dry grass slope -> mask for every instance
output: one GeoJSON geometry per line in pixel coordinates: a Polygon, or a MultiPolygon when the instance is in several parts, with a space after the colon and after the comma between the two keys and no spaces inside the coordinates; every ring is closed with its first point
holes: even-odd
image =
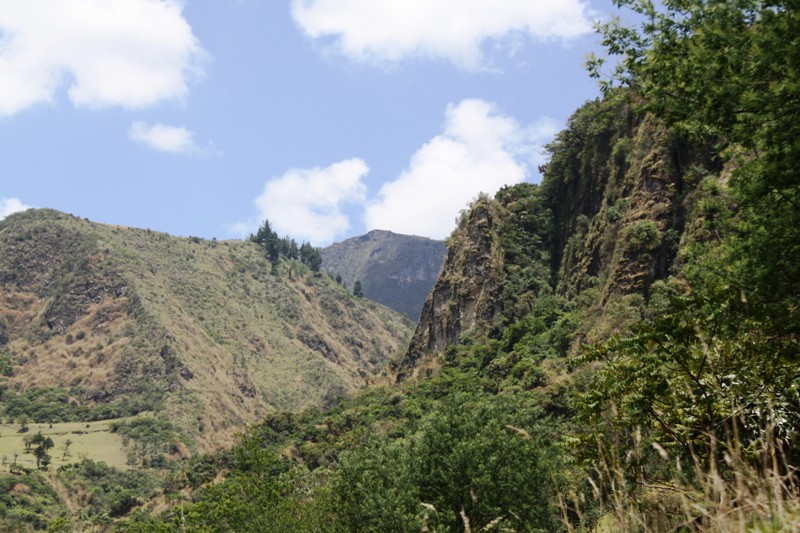
{"type": "Polygon", "coordinates": [[[10,365],[2,387],[21,396],[35,389],[60,389],[71,405],[96,407],[120,404],[125,415],[141,410],[156,410],[177,426],[188,444],[202,451],[230,444],[236,433],[271,410],[329,404],[342,394],[355,390],[380,371],[390,356],[405,348],[410,324],[397,313],[367,300],[354,298],[327,276],[315,274],[297,262],[282,262],[277,276],[270,273],[270,265],[253,243],[180,238],[147,230],[97,224],[51,210],[35,210],[10,217],[0,224],[0,353],[10,365]]]}

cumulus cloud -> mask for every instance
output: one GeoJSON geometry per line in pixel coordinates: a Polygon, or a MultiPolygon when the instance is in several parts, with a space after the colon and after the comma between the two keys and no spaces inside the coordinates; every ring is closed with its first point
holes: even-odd
{"type": "Polygon", "coordinates": [[[32,206],[25,205],[22,201],[17,198],[0,198],[0,220],[4,219],[8,216],[14,213],[23,211],[31,208],[32,206]]]}
{"type": "Polygon", "coordinates": [[[414,1],[380,0],[292,0],[292,14],[299,27],[311,38],[332,40],[338,50],[354,60],[372,62],[392,62],[411,56],[424,56],[448,60],[463,68],[470,69],[482,68],[484,61],[482,46],[486,41],[509,42],[507,49],[514,50],[521,37],[537,40],[568,40],[592,31],[591,12],[586,1],[579,0],[436,0],[414,1]]]}
{"type": "Polygon", "coordinates": [[[531,168],[542,161],[541,148],[557,130],[557,126],[552,120],[544,119],[529,127],[524,127],[511,118],[500,114],[491,103],[475,99],[469,99],[447,107],[444,131],[420,148],[412,157],[408,167],[396,180],[385,183],[379,191],[377,200],[366,208],[365,223],[369,229],[387,229],[400,233],[420,235],[440,239],[445,238],[452,231],[457,213],[481,192],[492,193],[504,185],[518,183],[531,176],[531,168]]]}
{"type": "Polygon", "coordinates": [[[158,151],[170,153],[180,153],[184,154],[197,153],[202,151],[196,144],[194,140],[194,133],[183,127],[178,127],[159,124],[151,125],[141,121],[136,121],[132,125],[129,131],[129,138],[134,141],[144,146],[158,151]]]}
{"type": "Polygon", "coordinates": [[[0,115],[11,115],[39,103],[52,103],[57,92],[65,87],[74,106],[94,108],[113,106],[140,108],[166,100],[184,98],[188,91],[188,82],[192,75],[198,73],[205,54],[182,13],[183,2],[179,0],[0,0],[0,115]]]}
{"type": "MultiPolygon", "coordinates": [[[[267,182],[261,195],[255,200],[261,220],[268,218],[274,230],[281,235],[289,235],[296,239],[318,245],[328,244],[348,230],[350,223],[349,217],[343,211],[344,205],[350,203],[364,203],[366,188],[362,181],[369,171],[368,165],[358,157],[333,164],[325,168],[291,169],[282,176],[267,182]]],[[[240,223],[228,228],[240,234],[249,225],[240,223]]]]}

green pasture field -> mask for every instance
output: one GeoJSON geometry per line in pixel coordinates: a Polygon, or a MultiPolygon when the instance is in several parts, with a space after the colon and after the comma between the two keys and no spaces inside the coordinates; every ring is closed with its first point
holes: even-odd
{"type": "Polygon", "coordinates": [[[20,424],[0,424],[0,471],[8,471],[10,464],[14,459],[14,454],[18,453],[16,462],[23,467],[34,469],[37,465],[33,453],[25,453],[23,437],[36,435],[40,430],[43,436],[52,438],[55,446],[49,452],[52,459],[49,469],[55,469],[62,465],[77,462],[84,458],[105,462],[109,465],[121,469],[128,469],[127,456],[124,450],[121,435],[111,432],[111,424],[125,420],[125,418],[92,422],[42,423],[30,423],[27,432],[20,433],[20,424]],[[72,442],[65,457],[64,453],[67,439],[72,442]]]}

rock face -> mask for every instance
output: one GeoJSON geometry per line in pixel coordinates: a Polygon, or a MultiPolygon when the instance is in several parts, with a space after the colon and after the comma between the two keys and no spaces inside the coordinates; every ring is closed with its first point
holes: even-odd
{"type": "MultiPolygon", "coordinates": [[[[424,307],[408,351],[395,367],[398,381],[407,378],[428,354],[436,354],[460,340],[469,329],[495,338],[524,305],[542,294],[554,294],[571,301],[581,298],[580,305],[602,315],[602,309],[632,296],[647,299],[652,283],[669,275],[682,238],[686,238],[686,216],[695,201],[693,191],[704,171],[718,171],[713,154],[698,147],[688,146],[648,115],[636,115],[626,92],[603,100],[588,103],[575,114],[550,147],[551,157],[540,186],[525,184],[499,191],[497,199],[479,199],[449,241],[450,247],[443,270],[424,307]],[[508,200],[514,196],[533,198],[525,204],[508,200]]],[[[588,326],[579,340],[597,340],[588,326]]]]}
{"type": "Polygon", "coordinates": [[[192,238],[179,238],[151,231],[97,224],[52,210],[32,210],[10,216],[0,223],[0,355],[11,364],[11,374],[0,379],[3,394],[29,395],[39,391],[65,391],[82,413],[125,415],[143,410],[158,411],[202,450],[230,444],[235,433],[273,409],[301,409],[308,405],[326,405],[344,393],[359,388],[382,370],[387,359],[405,348],[410,332],[405,317],[370,300],[356,298],[324,275],[315,274],[298,262],[282,262],[276,274],[255,243],[236,241],[218,242],[192,238]]]}
{"type": "Polygon", "coordinates": [[[446,252],[445,243],[421,237],[402,235],[382,230],[374,230],[365,235],[334,244],[322,250],[323,269],[334,276],[340,275],[344,284],[351,289],[356,281],[360,281],[365,296],[404,314],[412,321],[418,320],[421,306],[435,283],[442,266],[446,252]]]}
{"type": "Polygon", "coordinates": [[[495,315],[502,309],[501,294],[502,287],[500,282],[502,266],[497,255],[496,222],[492,203],[487,200],[477,202],[462,225],[454,231],[446,260],[441,273],[431,293],[424,302],[419,322],[412,338],[407,354],[396,371],[401,380],[413,369],[419,359],[427,352],[439,352],[458,340],[463,332],[475,328],[488,327],[495,315]]]}

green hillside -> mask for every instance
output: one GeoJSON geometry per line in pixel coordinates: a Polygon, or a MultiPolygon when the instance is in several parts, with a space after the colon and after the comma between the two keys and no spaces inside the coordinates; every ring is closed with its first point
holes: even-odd
{"type": "Polygon", "coordinates": [[[8,418],[45,422],[96,420],[153,411],[174,425],[190,449],[208,450],[232,443],[234,434],[271,411],[330,404],[343,394],[354,391],[382,369],[386,360],[404,347],[408,326],[398,314],[366,300],[353,298],[344,288],[296,261],[283,261],[275,274],[257,244],[237,241],[220,242],[174,237],[152,231],[97,224],[50,210],[34,210],[9,217],[0,224],[0,326],[4,366],[2,415],[8,418]]]}

